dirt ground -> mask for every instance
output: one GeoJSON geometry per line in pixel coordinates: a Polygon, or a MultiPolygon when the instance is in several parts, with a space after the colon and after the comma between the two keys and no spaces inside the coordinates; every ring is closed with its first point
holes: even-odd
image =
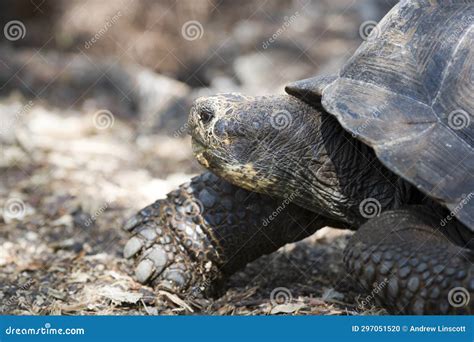
{"type": "MultiPolygon", "coordinates": [[[[187,301],[177,295],[142,285],[133,279],[133,261],[124,259],[121,252],[129,234],[120,228],[127,218],[203,170],[193,158],[185,123],[190,104],[197,96],[230,90],[253,94],[279,92],[287,81],[336,70],[360,43],[360,22],[379,18],[391,1],[333,1],[255,2],[245,2],[240,8],[217,1],[183,1],[186,5],[176,5],[174,1],[126,3],[112,0],[106,10],[100,3],[73,1],[44,2],[43,8],[22,18],[28,33],[24,39],[0,43],[0,186],[0,310],[1,314],[124,315],[193,314],[228,315],[288,314],[357,315],[385,313],[356,288],[354,280],[343,270],[342,253],[351,232],[325,228],[303,241],[285,246],[273,254],[262,257],[230,277],[223,295],[218,298],[187,301]],[[190,42],[182,39],[181,24],[190,18],[198,20],[205,29],[202,40],[190,42]],[[93,45],[91,40],[103,27],[105,19],[112,23],[93,45]],[[150,25],[160,16],[165,18],[157,26],[150,25]],[[294,18],[299,25],[285,25],[294,18]],[[268,39],[279,31],[274,43],[268,39]]],[[[6,19],[31,11],[31,2],[19,1],[2,12],[6,19]]]]}

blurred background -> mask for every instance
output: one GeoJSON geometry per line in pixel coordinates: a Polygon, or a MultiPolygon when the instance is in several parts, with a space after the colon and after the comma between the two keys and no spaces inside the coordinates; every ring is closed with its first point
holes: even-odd
{"type": "MultiPolygon", "coordinates": [[[[120,229],[124,219],[202,171],[192,156],[186,124],[188,112],[194,98],[215,93],[233,91],[256,95],[282,92],[287,82],[321,73],[334,73],[370,33],[375,24],[397,2],[388,0],[295,0],[291,1],[169,0],[2,0],[0,6],[0,244],[1,312],[10,314],[179,313],[186,310],[169,298],[156,299],[153,290],[132,281],[132,262],[122,260],[121,250],[127,237],[120,229]]],[[[302,243],[286,247],[274,255],[266,257],[234,276],[227,294],[218,301],[201,304],[209,313],[267,313],[269,293],[278,282],[291,286],[298,301],[319,300],[311,305],[297,308],[304,313],[338,313],[357,312],[357,299],[351,295],[351,284],[345,283],[340,256],[346,233],[326,231],[302,243]],[[291,264],[307,265],[309,276],[302,278],[291,264]]]]}

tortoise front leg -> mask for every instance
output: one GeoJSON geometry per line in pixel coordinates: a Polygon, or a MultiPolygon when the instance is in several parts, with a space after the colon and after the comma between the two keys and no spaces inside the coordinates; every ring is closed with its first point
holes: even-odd
{"type": "Polygon", "coordinates": [[[124,256],[128,258],[134,257],[137,262],[135,274],[138,281],[180,292],[199,289],[198,292],[211,292],[219,280],[231,274],[251,261],[262,255],[271,253],[287,243],[300,240],[310,235],[320,228],[336,223],[319,215],[291,204],[291,195],[286,199],[276,199],[241,189],[206,171],[167,195],[167,199],[162,199],[143,209],[128,221],[124,228],[133,235],[124,248],[124,256]]]}
{"type": "Polygon", "coordinates": [[[352,238],[345,251],[344,260],[349,273],[391,313],[398,314],[474,314],[474,255],[471,250],[454,244],[441,232],[440,218],[424,207],[413,207],[408,209],[388,211],[362,225],[352,238]]]}

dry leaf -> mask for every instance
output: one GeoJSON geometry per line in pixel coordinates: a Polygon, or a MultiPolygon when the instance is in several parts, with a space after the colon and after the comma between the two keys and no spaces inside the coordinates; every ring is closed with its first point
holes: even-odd
{"type": "Polygon", "coordinates": [[[115,287],[107,286],[99,289],[99,295],[107,298],[115,302],[122,303],[129,303],[134,304],[138,302],[144,295],[141,293],[132,292],[124,291],[115,287]]]}
{"type": "Polygon", "coordinates": [[[189,305],[176,295],[166,291],[161,290],[161,291],[158,292],[159,295],[163,295],[166,297],[175,304],[191,312],[195,312],[194,311],[189,305]]]}
{"type": "Polygon", "coordinates": [[[272,309],[270,313],[272,314],[287,313],[294,313],[298,311],[306,305],[302,303],[289,303],[287,304],[281,304],[274,307],[272,309]]]}

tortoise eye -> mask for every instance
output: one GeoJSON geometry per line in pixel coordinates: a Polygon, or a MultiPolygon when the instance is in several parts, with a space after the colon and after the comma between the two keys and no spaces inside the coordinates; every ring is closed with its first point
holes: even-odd
{"type": "Polygon", "coordinates": [[[205,124],[209,123],[212,120],[214,116],[214,112],[211,108],[205,107],[204,107],[200,109],[199,116],[204,125],[205,124]]]}

